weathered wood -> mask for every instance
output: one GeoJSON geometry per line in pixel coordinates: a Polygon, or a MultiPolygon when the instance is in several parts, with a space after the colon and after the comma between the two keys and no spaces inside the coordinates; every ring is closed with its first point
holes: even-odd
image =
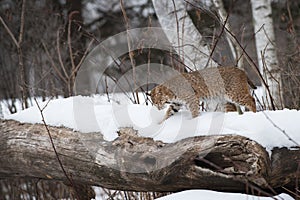
{"type": "MultiPolygon", "coordinates": [[[[247,138],[236,135],[217,135],[201,136],[184,139],[175,143],[168,144],[148,138],[138,137],[132,128],[124,128],[120,130],[118,138],[111,142],[105,141],[100,133],[91,133],[87,134],[73,131],[62,127],[49,127],[56,148],[65,170],[73,182],[77,184],[102,186],[108,188],[122,190],[149,191],[176,191],[188,189],[209,189],[221,191],[244,192],[256,190],[263,195],[262,191],[282,191],[283,186],[294,191],[296,183],[298,164],[300,157],[299,149],[275,149],[270,160],[268,153],[257,143],[247,138]]],[[[67,179],[59,165],[51,144],[49,137],[44,125],[22,123],[10,120],[0,120],[0,178],[23,177],[30,177],[44,179],[60,180],[68,183],[67,179]]]]}
{"type": "MultiPolygon", "coordinates": [[[[279,192],[284,192],[288,193],[287,190],[289,190],[292,192],[299,191],[298,185],[299,185],[300,171],[300,147],[296,147],[288,149],[289,148],[282,147],[284,148],[275,148],[272,150],[271,163],[271,169],[269,175],[269,183],[272,187],[277,188],[278,193],[279,192]]],[[[297,197],[300,198],[300,196],[297,197]]]]}

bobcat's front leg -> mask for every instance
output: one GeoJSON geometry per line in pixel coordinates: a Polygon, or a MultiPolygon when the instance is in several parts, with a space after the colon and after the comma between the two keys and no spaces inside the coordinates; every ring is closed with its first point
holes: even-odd
{"type": "Polygon", "coordinates": [[[189,109],[191,113],[193,118],[198,117],[199,115],[200,104],[199,106],[200,102],[200,100],[195,98],[191,99],[191,100],[187,102],[188,106],[189,109]]]}
{"type": "Polygon", "coordinates": [[[181,107],[181,104],[176,103],[172,103],[169,107],[163,119],[158,123],[160,124],[166,120],[173,115],[174,115],[175,112],[178,112],[181,107]]]}

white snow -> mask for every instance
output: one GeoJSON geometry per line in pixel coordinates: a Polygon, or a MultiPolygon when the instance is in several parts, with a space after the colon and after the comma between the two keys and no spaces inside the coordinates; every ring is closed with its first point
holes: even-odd
{"type": "MultiPolygon", "coordinates": [[[[177,141],[184,138],[201,135],[238,134],[253,139],[265,147],[269,151],[276,147],[291,147],[296,146],[295,142],[300,144],[300,136],[299,132],[300,126],[300,112],[296,110],[261,111],[256,113],[246,112],[242,115],[234,112],[230,113],[214,112],[201,112],[199,117],[192,119],[190,112],[184,109],[173,116],[160,125],[159,123],[165,114],[165,110],[159,111],[153,106],[130,104],[126,97],[121,95],[114,95],[112,103],[108,103],[106,96],[85,97],[81,96],[72,97],[64,99],[51,100],[44,110],[43,113],[47,124],[55,126],[65,126],[84,133],[91,132],[101,132],[106,140],[114,140],[117,136],[116,131],[121,127],[132,127],[139,131],[140,135],[145,136],[152,137],[157,140],[161,140],[168,143],[177,141]]],[[[41,114],[36,105],[30,108],[12,115],[6,116],[7,119],[14,119],[22,122],[37,123],[41,123],[41,114]]],[[[44,107],[47,102],[42,102],[39,106],[44,107]]]]}
{"type": "Polygon", "coordinates": [[[204,190],[187,190],[189,191],[185,191],[176,193],[166,196],[156,199],[159,200],[197,200],[201,199],[206,200],[221,200],[219,199],[226,200],[269,200],[273,199],[294,200],[293,198],[286,194],[282,194],[277,196],[271,197],[259,197],[250,195],[235,193],[227,193],[219,192],[204,190]]]}
{"type": "MultiPolygon", "coordinates": [[[[142,136],[146,136],[166,142],[173,142],[185,138],[199,135],[228,134],[237,134],[245,136],[256,141],[265,147],[269,152],[275,147],[291,147],[296,146],[295,142],[300,144],[300,112],[296,110],[263,111],[255,113],[247,112],[242,115],[235,113],[207,112],[201,112],[199,117],[192,119],[190,112],[184,109],[173,116],[160,125],[159,123],[165,114],[165,110],[159,111],[153,106],[142,104],[131,104],[129,100],[125,95],[119,94],[115,94],[110,97],[112,103],[107,102],[107,97],[103,96],[85,97],[79,96],[62,99],[51,100],[50,102],[44,102],[39,104],[41,108],[44,108],[43,115],[47,124],[55,126],[65,126],[84,133],[91,132],[101,132],[106,140],[114,140],[117,136],[116,132],[120,127],[129,126],[135,128],[142,136]],[[291,141],[290,138],[296,142],[291,141]]],[[[274,199],[270,197],[257,197],[249,195],[241,194],[224,193],[204,190],[191,190],[173,194],[165,197],[160,198],[160,200],[182,200],[187,199],[191,200],[195,199],[215,200],[219,199],[226,200],[245,199],[261,200],[274,199]]],[[[40,111],[36,105],[15,114],[5,116],[6,119],[14,119],[22,122],[37,123],[43,123],[40,111]]],[[[287,200],[294,199],[284,193],[274,198],[287,200]]],[[[95,199],[102,199],[98,197],[95,199]]]]}

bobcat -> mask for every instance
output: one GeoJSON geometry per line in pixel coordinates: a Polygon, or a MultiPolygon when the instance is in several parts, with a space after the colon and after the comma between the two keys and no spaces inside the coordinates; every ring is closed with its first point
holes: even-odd
{"type": "Polygon", "coordinates": [[[150,96],[153,103],[160,111],[166,103],[170,104],[163,121],[167,119],[180,109],[182,105],[186,104],[191,113],[193,118],[197,117],[199,115],[200,101],[211,100],[217,100],[226,103],[226,112],[230,110],[237,105],[242,105],[251,111],[256,112],[256,108],[255,99],[250,94],[248,83],[254,90],[256,88],[246,75],[245,72],[235,67],[219,67],[215,68],[209,68],[197,71],[187,73],[183,73],[174,77],[160,85],[157,86],[151,90],[150,96]]]}

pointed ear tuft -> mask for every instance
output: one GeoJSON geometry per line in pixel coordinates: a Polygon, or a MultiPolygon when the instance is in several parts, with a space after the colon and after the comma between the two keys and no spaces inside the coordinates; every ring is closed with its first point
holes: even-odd
{"type": "Polygon", "coordinates": [[[147,96],[151,96],[149,92],[145,92],[145,93],[147,96]]]}

